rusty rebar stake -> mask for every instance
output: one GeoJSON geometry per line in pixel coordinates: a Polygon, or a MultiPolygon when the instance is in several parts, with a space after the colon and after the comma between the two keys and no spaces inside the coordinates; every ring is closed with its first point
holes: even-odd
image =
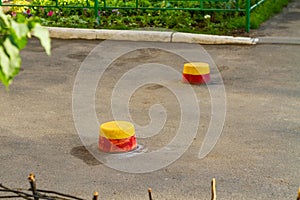
{"type": "Polygon", "coordinates": [[[212,194],[211,200],[216,200],[216,181],[214,177],[211,182],[211,196],[212,194]]]}
{"type": "Polygon", "coordinates": [[[299,186],[298,193],[297,200],[300,200],[300,188],[299,186]]]}
{"type": "Polygon", "coordinates": [[[98,196],[99,196],[98,192],[94,192],[93,196],[93,200],[98,200],[98,196]]]}
{"type": "Polygon", "coordinates": [[[149,198],[149,200],[153,200],[152,197],[152,189],[150,187],[148,190],[149,198]]]}
{"type": "Polygon", "coordinates": [[[30,183],[31,188],[34,198],[34,200],[39,200],[39,197],[37,192],[36,187],[35,175],[32,173],[30,173],[28,177],[28,179],[30,183]]]}

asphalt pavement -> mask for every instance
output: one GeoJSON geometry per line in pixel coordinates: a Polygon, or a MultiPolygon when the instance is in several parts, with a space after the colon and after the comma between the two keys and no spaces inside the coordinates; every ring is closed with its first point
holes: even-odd
{"type": "MultiPolygon", "coordinates": [[[[251,37],[245,40],[257,42],[245,45],[229,43],[214,45],[164,41],[165,42],[141,41],[120,41],[69,39],[52,39],[52,55],[48,58],[37,40],[32,39],[22,53],[22,69],[7,92],[2,85],[0,89],[0,146],[0,183],[11,188],[29,188],[27,177],[29,173],[35,172],[38,189],[46,189],[91,199],[94,191],[99,191],[99,199],[148,199],[147,188],[152,188],[153,199],[210,199],[210,180],[216,177],[217,187],[217,199],[295,199],[300,185],[300,115],[299,111],[300,107],[300,1],[294,0],[283,11],[262,25],[260,29],[251,31],[251,37]],[[192,86],[198,100],[201,113],[198,132],[188,149],[173,163],[156,171],[144,173],[128,173],[108,167],[110,160],[109,156],[101,154],[95,156],[95,146],[87,146],[84,137],[79,133],[74,112],[74,89],[85,84],[77,79],[79,72],[83,72],[83,79],[88,79],[98,72],[96,67],[108,61],[113,61],[103,74],[98,85],[86,85],[88,89],[96,87],[95,95],[83,93],[76,109],[89,115],[85,108],[91,105],[83,103],[90,97],[95,104],[95,113],[100,123],[113,119],[111,107],[113,92],[117,88],[122,88],[118,81],[131,81],[126,79],[136,66],[146,67],[150,63],[160,63],[159,67],[168,66],[180,73],[185,59],[173,53],[199,52],[199,60],[208,60],[212,68],[212,82],[207,86],[192,86]],[[226,95],[226,115],[221,135],[213,149],[205,158],[199,159],[198,154],[214,115],[219,113],[212,113],[212,94],[208,88],[217,89],[224,84],[226,95]],[[92,65],[89,69],[80,71],[90,57],[92,65]],[[115,60],[113,55],[119,51],[126,52],[115,60]],[[151,48],[135,49],[134,48],[151,44],[151,48]],[[215,80],[221,74],[223,83],[215,80]],[[172,53],[165,51],[168,47],[172,53]],[[101,155],[103,160],[96,157],[101,155]]],[[[161,132],[149,138],[138,138],[138,143],[144,146],[144,152],[154,151],[163,147],[175,137],[181,118],[180,101],[171,93],[183,87],[180,79],[175,75],[176,79],[166,82],[170,88],[155,84],[144,85],[131,95],[129,106],[132,119],[143,126],[151,122],[148,113],[156,103],[165,106],[165,112],[157,112],[162,115],[167,114],[165,125],[161,132]]],[[[98,132],[92,137],[97,143],[98,132]]],[[[126,93],[117,99],[127,98],[126,93]]],[[[159,164],[149,162],[144,165],[159,164]]],[[[167,32],[166,40],[170,40],[167,32]]],[[[144,79],[148,76],[139,76],[144,79]]]]}

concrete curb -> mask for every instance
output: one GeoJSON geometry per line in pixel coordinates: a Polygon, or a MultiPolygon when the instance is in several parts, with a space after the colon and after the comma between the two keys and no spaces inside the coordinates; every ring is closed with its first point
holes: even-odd
{"type": "Polygon", "coordinates": [[[50,33],[50,38],[70,39],[74,39],[109,40],[121,40],[134,41],[169,42],[182,42],[187,43],[210,44],[244,44],[249,45],[258,43],[258,38],[239,37],[225,36],[221,36],[201,34],[196,34],[176,32],[160,31],[154,31],[132,30],[117,30],[95,29],[83,29],[51,27],[47,27],[50,33]]]}
{"type": "Polygon", "coordinates": [[[292,37],[262,37],[258,38],[258,44],[288,44],[299,45],[300,43],[300,38],[292,37]]]}
{"type": "Polygon", "coordinates": [[[142,41],[151,41],[170,42],[170,40],[172,32],[147,31],[141,31],[121,30],[117,30],[95,29],[86,29],[68,28],[48,27],[49,33],[50,31],[50,37],[52,38],[69,39],[83,39],[106,40],[119,40],[142,41]]]}
{"type": "Polygon", "coordinates": [[[248,44],[246,45],[252,44],[256,44],[258,41],[258,39],[254,38],[243,37],[223,36],[214,35],[200,34],[195,34],[185,33],[175,32],[173,35],[172,42],[185,42],[190,43],[209,44],[248,44]]]}

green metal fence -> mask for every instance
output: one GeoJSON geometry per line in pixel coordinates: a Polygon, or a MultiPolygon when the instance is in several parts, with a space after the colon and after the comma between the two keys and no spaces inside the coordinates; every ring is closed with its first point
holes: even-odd
{"type": "Polygon", "coordinates": [[[144,0],[119,0],[116,6],[116,0],[79,0],[76,6],[72,5],[68,5],[65,1],[57,0],[49,0],[47,4],[25,4],[3,3],[3,0],[0,0],[0,6],[10,6],[43,7],[66,8],[75,9],[73,8],[77,8],[94,9],[94,14],[97,19],[99,23],[101,23],[101,19],[98,11],[104,11],[116,9],[128,9],[151,10],[179,10],[196,11],[219,12],[236,12],[243,13],[246,19],[245,22],[245,29],[248,33],[250,30],[250,17],[252,11],[266,0],[153,0],[154,3],[160,2],[159,6],[146,5],[144,0]]]}

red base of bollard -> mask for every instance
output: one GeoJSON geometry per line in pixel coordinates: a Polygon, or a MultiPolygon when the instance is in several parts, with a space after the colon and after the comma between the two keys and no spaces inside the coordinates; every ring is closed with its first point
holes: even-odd
{"type": "Polygon", "coordinates": [[[99,150],[103,151],[104,152],[116,153],[125,152],[131,151],[137,148],[137,144],[135,135],[128,138],[122,139],[108,139],[102,136],[99,137],[99,141],[98,146],[99,150]]]}
{"type": "Polygon", "coordinates": [[[182,81],[186,83],[195,84],[205,84],[209,82],[210,80],[210,74],[197,75],[185,74],[183,73],[182,81]]]}

